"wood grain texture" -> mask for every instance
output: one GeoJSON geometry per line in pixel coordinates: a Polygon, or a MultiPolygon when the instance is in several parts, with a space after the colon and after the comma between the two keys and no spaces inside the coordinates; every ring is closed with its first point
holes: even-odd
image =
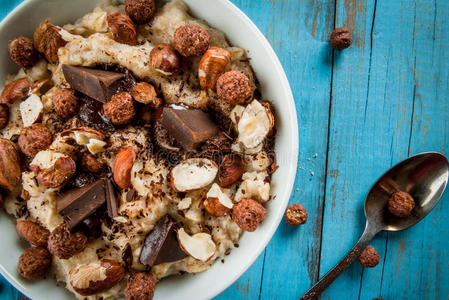
{"type": "MultiPolygon", "coordinates": [[[[309,217],[307,224],[295,229],[289,227],[283,222],[265,251],[243,276],[216,299],[296,299],[335,264],[353,246],[364,227],[363,200],[371,184],[390,166],[412,154],[431,150],[449,154],[449,47],[449,1],[442,0],[230,0],[250,17],[272,44],[283,65],[292,88],[299,120],[300,148],[298,171],[294,190],[290,202],[301,202],[308,209],[309,217]],[[326,42],[333,26],[348,26],[354,33],[354,45],[349,49],[334,53],[326,42]]],[[[416,226],[404,232],[379,235],[372,243],[378,250],[382,258],[381,263],[374,269],[362,269],[357,263],[352,266],[323,294],[322,299],[371,299],[378,296],[387,299],[449,299],[449,197],[447,192],[443,199],[429,216],[416,226]]],[[[18,299],[19,295],[4,279],[0,278],[0,299],[18,299]]],[[[0,1],[0,18],[2,18],[23,0],[0,1]]]]}

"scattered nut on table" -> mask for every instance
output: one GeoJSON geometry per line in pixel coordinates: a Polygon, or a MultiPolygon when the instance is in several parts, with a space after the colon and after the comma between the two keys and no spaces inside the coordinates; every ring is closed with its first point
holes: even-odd
{"type": "Polygon", "coordinates": [[[342,50],[349,47],[352,43],[353,38],[351,32],[348,28],[344,27],[339,27],[341,28],[336,28],[331,34],[330,39],[330,43],[331,47],[337,50],[342,50]]]}
{"type": "Polygon", "coordinates": [[[188,24],[177,28],[174,33],[174,38],[173,43],[175,48],[181,55],[186,57],[199,56],[203,55],[209,47],[210,41],[210,36],[208,32],[200,26],[195,24],[188,24]]]}
{"type": "Polygon", "coordinates": [[[394,193],[390,198],[388,202],[388,209],[392,214],[397,216],[400,217],[405,217],[409,215],[415,206],[415,203],[413,198],[409,193],[401,191],[394,193]]]}
{"type": "Polygon", "coordinates": [[[286,210],[285,215],[285,219],[287,223],[291,226],[296,226],[301,225],[306,223],[308,217],[307,212],[303,205],[302,205],[298,203],[294,203],[296,204],[289,205],[286,210]]]}
{"type": "Polygon", "coordinates": [[[39,57],[37,52],[34,47],[33,40],[27,37],[21,36],[8,41],[8,49],[10,57],[17,65],[23,68],[28,68],[33,66],[37,62],[39,57]]]}
{"type": "Polygon", "coordinates": [[[144,272],[139,272],[134,274],[129,278],[125,292],[126,300],[149,300],[153,299],[154,294],[156,287],[156,280],[150,275],[144,272]]]}
{"type": "Polygon", "coordinates": [[[369,245],[362,251],[362,252],[358,259],[358,261],[363,267],[370,268],[375,267],[380,261],[380,257],[378,253],[375,248],[369,245]]]}

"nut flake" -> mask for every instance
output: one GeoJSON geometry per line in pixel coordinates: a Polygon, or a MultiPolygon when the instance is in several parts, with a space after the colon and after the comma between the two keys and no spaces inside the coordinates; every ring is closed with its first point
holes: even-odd
{"type": "Polygon", "coordinates": [[[41,119],[43,110],[43,105],[39,96],[32,94],[32,95],[27,98],[27,99],[20,103],[19,108],[24,127],[28,127],[37,122],[41,119]]]}
{"type": "Polygon", "coordinates": [[[211,235],[206,233],[198,233],[191,236],[185,232],[184,228],[178,229],[178,237],[179,243],[184,252],[189,255],[198,260],[205,262],[209,261],[214,255],[216,250],[216,246],[212,239],[211,235]]]}
{"type": "Polygon", "coordinates": [[[274,118],[269,108],[265,107],[259,101],[255,100],[247,106],[243,112],[241,117],[238,123],[239,141],[242,142],[245,147],[250,149],[255,148],[262,142],[274,126],[274,118]]]}
{"type": "Polygon", "coordinates": [[[218,166],[212,161],[208,159],[202,158],[192,158],[184,161],[179,164],[172,169],[171,174],[171,182],[172,186],[176,191],[181,192],[186,192],[200,189],[205,187],[212,183],[216,177],[218,172],[218,166]]]}

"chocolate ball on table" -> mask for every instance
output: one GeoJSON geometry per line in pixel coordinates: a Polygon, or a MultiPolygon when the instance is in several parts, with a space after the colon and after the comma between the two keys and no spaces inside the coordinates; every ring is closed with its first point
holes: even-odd
{"type": "Polygon", "coordinates": [[[352,34],[348,28],[344,27],[339,27],[341,28],[337,28],[331,33],[330,42],[331,47],[336,50],[342,50],[349,47],[352,44],[353,40],[352,34]]]}

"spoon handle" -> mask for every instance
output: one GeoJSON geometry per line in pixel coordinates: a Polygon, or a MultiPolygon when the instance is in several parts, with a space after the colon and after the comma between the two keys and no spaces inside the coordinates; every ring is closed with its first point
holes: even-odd
{"type": "Polygon", "coordinates": [[[318,298],[323,291],[330,286],[331,283],[348,267],[359,257],[361,253],[378,232],[379,231],[372,227],[367,224],[365,230],[359,240],[355,245],[341,261],[335,266],[322,278],[310,289],[299,299],[302,300],[310,300],[318,298]]]}

